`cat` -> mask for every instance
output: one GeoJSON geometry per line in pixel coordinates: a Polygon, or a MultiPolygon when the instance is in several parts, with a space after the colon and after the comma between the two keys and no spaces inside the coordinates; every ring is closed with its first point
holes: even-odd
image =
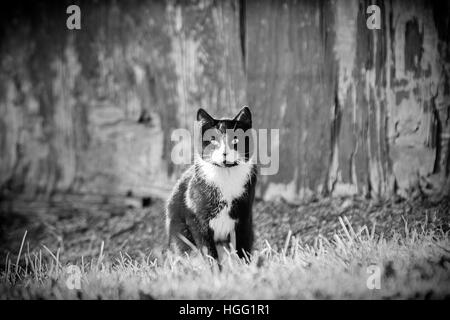
{"type": "Polygon", "coordinates": [[[253,137],[248,133],[252,127],[252,117],[249,107],[243,107],[233,119],[214,119],[204,109],[200,108],[197,113],[197,120],[201,130],[201,140],[195,154],[194,164],[184,172],[174,187],[166,205],[166,227],[170,246],[178,251],[189,252],[194,246],[201,250],[206,248],[207,254],[220,261],[219,253],[232,244],[239,257],[248,260],[252,249],[254,235],[253,230],[252,209],[255,193],[255,187],[257,179],[257,169],[252,156],[253,137]]]}

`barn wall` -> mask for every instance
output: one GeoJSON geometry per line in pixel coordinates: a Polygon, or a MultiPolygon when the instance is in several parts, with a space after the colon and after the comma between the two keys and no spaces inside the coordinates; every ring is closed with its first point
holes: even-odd
{"type": "Polygon", "coordinates": [[[444,2],[396,0],[376,3],[382,8],[381,30],[369,30],[366,26],[368,1],[236,1],[136,1],[80,2],[82,30],[69,30],[65,27],[67,3],[17,4],[2,13],[0,37],[0,185],[3,192],[23,194],[30,197],[46,197],[56,192],[123,194],[129,191],[139,195],[155,194],[165,196],[183,168],[170,162],[172,129],[191,128],[196,109],[201,106],[220,116],[231,115],[245,103],[252,108],[256,128],[280,128],[280,174],[261,177],[258,193],[268,199],[281,195],[292,201],[316,195],[365,194],[373,197],[408,196],[424,193],[433,197],[449,193],[450,117],[450,6],[444,2]]]}

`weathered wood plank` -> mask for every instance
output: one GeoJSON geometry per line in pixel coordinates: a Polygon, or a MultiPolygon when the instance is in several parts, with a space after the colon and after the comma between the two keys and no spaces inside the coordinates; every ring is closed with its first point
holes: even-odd
{"type": "Polygon", "coordinates": [[[247,3],[247,72],[249,103],[254,109],[256,122],[260,128],[280,128],[280,169],[277,175],[262,178],[262,191],[268,198],[280,193],[292,200],[299,196],[308,196],[326,188],[326,179],[330,155],[330,113],[334,99],[333,94],[335,65],[332,53],[333,35],[328,24],[332,24],[333,16],[330,2],[304,1],[288,1],[278,2],[263,1],[247,3]]]}
{"type": "Polygon", "coordinates": [[[443,196],[450,193],[450,9],[449,3],[418,0],[375,1],[382,11],[381,30],[368,30],[366,7],[373,2],[364,0],[336,1],[257,1],[245,0],[180,2],[136,1],[123,2],[98,2],[80,1],[82,12],[82,30],[73,31],[65,29],[66,3],[15,3],[12,8],[1,12],[0,51],[0,184],[2,192],[17,192],[28,196],[48,198],[54,192],[65,192],[125,195],[129,190],[139,197],[154,193],[164,196],[183,169],[170,161],[172,131],[178,127],[189,128],[200,105],[220,117],[233,114],[244,104],[250,104],[257,128],[280,128],[280,166],[278,175],[261,177],[259,195],[269,198],[281,195],[293,201],[321,194],[344,195],[360,194],[376,197],[387,197],[394,193],[404,196],[422,194],[443,196]]]}

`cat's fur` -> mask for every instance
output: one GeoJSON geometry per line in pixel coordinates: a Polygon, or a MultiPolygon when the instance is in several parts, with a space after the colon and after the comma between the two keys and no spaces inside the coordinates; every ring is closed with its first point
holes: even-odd
{"type": "Polygon", "coordinates": [[[202,145],[195,157],[195,163],[181,177],[176,184],[166,206],[166,222],[169,244],[182,252],[188,252],[191,246],[195,246],[200,249],[206,248],[209,255],[217,259],[219,255],[218,249],[220,245],[228,246],[231,242],[240,257],[247,258],[251,251],[253,242],[252,209],[256,180],[256,168],[249,155],[249,143],[243,138],[241,142],[234,134],[236,128],[246,131],[252,127],[251,112],[245,106],[234,119],[214,119],[201,108],[197,114],[197,119],[201,124],[202,137],[206,137],[206,132],[213,132],[216,138],[202,138],[202,145]]]}

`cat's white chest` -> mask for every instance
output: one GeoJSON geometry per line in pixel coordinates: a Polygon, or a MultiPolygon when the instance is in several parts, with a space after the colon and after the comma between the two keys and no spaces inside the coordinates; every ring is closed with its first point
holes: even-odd
{"type": "Polygon", "coordinates": [[[199,165],[206,181],[217,188],[220,192],[220,197],[219,201],[224,201],[226,204],[213,219],[209,220],[209,226],[214,232],[214,241],[222,241],[227,240],[228,236],[234,232],[236,220],[232,219],[229,214],[233,201],[243,195],[245,191],[245,187],[251,175],[252,167],[250,163],[243,164],[229,168],[220,168],[202,160],[199,165]]]}
{"type": "Polygon", "coordinates": [[[249,163],[242,164],[231,168],[220,168],[202,160],[200,166],[206,181],[218,188],[224,201],[225,201],[230,205],[233,200],[241,196],[245,190],[245,186],[251,175],[252,169],[252,165],[249,163]]]}
{"type": "Polygon", "coordinates": [[[229,212],[229,207],[227,204],[214,218],[209,221],[209,226],[214,232],[214,241],[223,241],[227,240],[229,234],[231,234],[234,229],[236,221],[230,217],[229,212]]]}

